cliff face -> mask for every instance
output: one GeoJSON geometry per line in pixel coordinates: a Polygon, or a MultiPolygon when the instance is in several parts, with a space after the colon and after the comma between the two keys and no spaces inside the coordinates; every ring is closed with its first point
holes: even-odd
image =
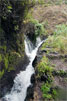
{"type": "Polygon", "coordinates": [[[24,13],[26,8],[25,8],[27,4],[26,1],[27,0],[23,1],[18,2],[20,1],[8,0],[2,0],[4,1],[0,1],[0,97],[1,97],[12,87],[13,83],[13,81],[17,73],[19,73],[20,70],[24,70],[28,62],[28,59],[26,55],[25,54],[24,48],[25,50],[24,43],[24,35],[22,29],[23,26],[22,25],[24,17],[24,13]]]}

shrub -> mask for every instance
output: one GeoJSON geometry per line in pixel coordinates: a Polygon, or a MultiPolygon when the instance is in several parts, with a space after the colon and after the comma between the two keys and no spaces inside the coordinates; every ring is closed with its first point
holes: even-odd
{"type": "Polygon", "coordinates": [[[35,25],[35,34],[36,36],[40,36],[45,35],[46,37],[47,33],[47,30],[44,28],[44,24],[43,23],[39,23],[39,21],[35,19],[32,19],[29,21],[35,25]]]}
{"type": "Polygon", "coordinates": [[[41,90],[43,94],[43,98],[48,99],[46,100],[51,100],[52,99],[52,95],[50,94],[50,90],[51,86],[48,82],[46,83],[41,86],[41,90]]]}
{"type": "Polygon", "coordinates": [[[43,98],[46,100],[49,100],[54,101],[52,100],[56,99],[57,95],[57,89],[56,88],[52,88],[52,83],[45,82],[47,83],[43,83],[41,87],[41,90],[43,94],[43,98]]]}
{"type": "Polygon", "coordinates": [[[50,65],[48,59],[44,56],[40,62],[40,64],[39,62],[37,66],[38,72],[38,77],[40,77],[44,75],[46,75],[48,77],[48,81],[50,81],[51,83],[52,79],[52,73],[53,69],[50,65]]]}

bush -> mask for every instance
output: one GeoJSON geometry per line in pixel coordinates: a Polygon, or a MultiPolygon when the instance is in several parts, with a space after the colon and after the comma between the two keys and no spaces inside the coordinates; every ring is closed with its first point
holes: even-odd
{"type": "Polygon", "coordinates": [[[40,77],[44,75],[45,75],[49,78],[47,78],[49,82],[50,81],[51,83],[52,79],[52,74],[53,68],[51,67],[49,62],[47,58],[44,56],[40,62],[40,64],[39,62],[37,66],[38,72],[38,77],[40,77]]]}
{"type": "Polygon", "coordinates": [[[46,100],[51,100],[52,99],[52,95],[50,94],[51,86],[48,82],[46,83],[41,86],[41,90],[43,94],[43,98],[48,99],[46,100]]]}
{"type": "Polygon", "coordinates": [[[57,95],[57,89],[56,88],[52,88],[52,83],[45,82],[47,83],[43,83],[41,87],[41,90],[43,94],[43,98],[46,100],[49,100],[54,101],[52,100],[56,99],[57,95]]]}

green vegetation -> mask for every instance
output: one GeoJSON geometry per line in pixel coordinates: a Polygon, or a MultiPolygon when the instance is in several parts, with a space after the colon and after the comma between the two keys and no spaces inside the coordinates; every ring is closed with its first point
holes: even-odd
{"type": "Polygon", "coordinates": [[[4,68],[1,72],[0,70],[0,79],[3,77],[4,73],[4,68]]]}
{"type": "Polygon", "coordinates": [[[41,85],[41,88],[43,99],[47,101],[50,100],[51,100],[51,101],[56,99],[58,95],[57,96],[58,93],[57,86],[54,86],[53,81],[55,76],[65,77],[66,79],[67,75],[67,71],[60,70],[56,70],[52,68],[54,67],[51,67],[50,63],[47,57],[45,56],[43,56],[43,57],[39,63],[37,65],[38,74],[37,77],[38,78],[41,80],[41,76],[42,77],[47,77],[47,81],[46,78],[44,78],[44,79],[41,83],[40,81],[41,85]]]}
{"type": "Polygon", "coordinates": [[[44,83],[41,87],[41,89],[43,93],[43,98],[48,99],[46,100],[50,99],[51,101],[52,97],[52,94],[51,96],[50,91],[51,85],[47,82],[48,83],[44,83]]]}
{"type": "Polygon", "coordinates": [[[8,55],[4,57],[4,62],[6,70],[8,69],[8,63],[9,65],[8,59],[8,55]]]}
{"type": "Polygon", "coordinates": [[[58,25],[57,24],[56,29],[54,33],[54,35],[58,36],[58,35],[62,36],[61,35],[65,37],[67,37],[67,24],[60,24],[62,25],[58,25]]]}
{"type": "Polygon", "coordinates": [[[20,59],[20,57],[19,53],[13,52],[12,53],[10,52],[11,53],[0,54],[0,63],[4,63],[1,65],[2,69],[1,71],[0,69],[0,80],[5,73],[6,72],[8,72],[15,71],[15,67],[18,63],[20,59]]]}
{"type": "Polygon", "coordinates": [[[0,7],[1,11],[0,16],[0,80],[6,72],[11,72],[12,70],[15,71],[15,68],[18,63],[19,62],[21,57],[23,58],[24,56],[24,47],[25,49],[24,44],[24,36],[22,32],[21,31],[21,24],[24,18],[24,13],[26,10],[27,7],[28,9],[28,5],[29,1],[27,0],[16,1],[12,0],[0,0],[0,7]]]}
{"type": "Polygon", "coordinates": [[[57,76],[55,75],[63,77],[67,77],[67,71],[61,70],[56,71],[58,70],[54,71],[54,75],[57,76]]]}
{"type": "Polygon", "coordinates": [[[15,68],[14,67],[10,67],[9,69],[8,67],[8,72],[15,71],[15,68]]]}
{"type": "Polygon", "coordinates": [[[58,25],[56,28],[56,29],[53,34],[52,36],[49,36],[47,41],[43,44],[42,49],[42,50],[46,48],[46,47],[50,47],[50,51],[48,52],[52,51],[55,52],[55,51],[60,53],[67,54],[67,25],[61,24],[63,25],[58,25]]]}
{"type": "Polygon", "coordinates": [[[0,63],[2,60],[2,55],[0,53],[0,63]]]}
{"type": "Polygon", "coordinates": [[[29,18],[29,16],[27,17],[30,19],[26,20],[30,23],[34,24],[35,28],[35,35],[36,37],[39,36],[41,37],[42,35],[46,36],[47,35],[47,31],[44,27],[44,24],[43,23],[39,23],[39,21],[35,19],[31,18],[33,17],[29,18]]]}
{"type": "Polygon", "coordinates": [[[51,83],[52,79],[52,74],[53,68],[51,67],[49,62],[47,58],[45,56],[41,59],[40,64],[39,62],[37,66],[38,72],[38,77],[40,77],[44,75],[46,75],[48,77],[48,81],[50,81],[51,83]]]}
{"type": "Polygon", "coordinates": [[[56,99],[58,92],[57,94],[57,90],[56,86],[53,86],[53,80],[54,76],[58,75],[59,76],[63,76],[63,77],[67,75],[66,72],[62,71],[63,70],[57,71],[56,71],[52,68],[54,67],[51,67],[50,63],[47,57],[45,56],[43,56],[43,57],[40,62],[39,64],[38,62],[37,68],[38,72],[38,76],[37,77],[41,79],[42,75],[43,76],[47,77],[47,81],[46,79],[45,81],[46,77],[43,82],[40,83],[42,83],[41,88],[43,99],[47,101],[50,100],[51,100],[51,101],[56,99]]]}
{"type": "Polygon", "coordinates": [[[52,83],[45,82],[47,83],[43,83],[41,87],[41,90],[43,94],[43,98],[46,100],[52,100],[56,98],[57,96],[57,89],[56,88],[52,88],[52,83]]]}

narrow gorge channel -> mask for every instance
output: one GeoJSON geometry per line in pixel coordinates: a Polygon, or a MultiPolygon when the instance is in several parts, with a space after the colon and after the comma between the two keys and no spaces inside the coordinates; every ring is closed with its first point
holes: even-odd
{"type": "Polygon", "coordinates": [[[25,101],[25,100],[27,93],[27,88],[31,85],[32,85],[31,81],[31,77],[34,73],[35,75],[35,71],[32,65],[33,62],[37,54],[37,52],[40,46],[41,46],[44,41],[41,41],[40,38],[37,38],[36,46],[34,47],[32,43],[31,43],[29,39],[26,38],[25,43],[25,50],[26,54],[28,57],[30,62],[29,62],[28,66],[27,66],[25,71],[20,71],[19,75],[18,73],[14,80],[14,84],[12,88],[10,93],[6,94],[4,98],[2,98],[6,101],[25,101]]]}

